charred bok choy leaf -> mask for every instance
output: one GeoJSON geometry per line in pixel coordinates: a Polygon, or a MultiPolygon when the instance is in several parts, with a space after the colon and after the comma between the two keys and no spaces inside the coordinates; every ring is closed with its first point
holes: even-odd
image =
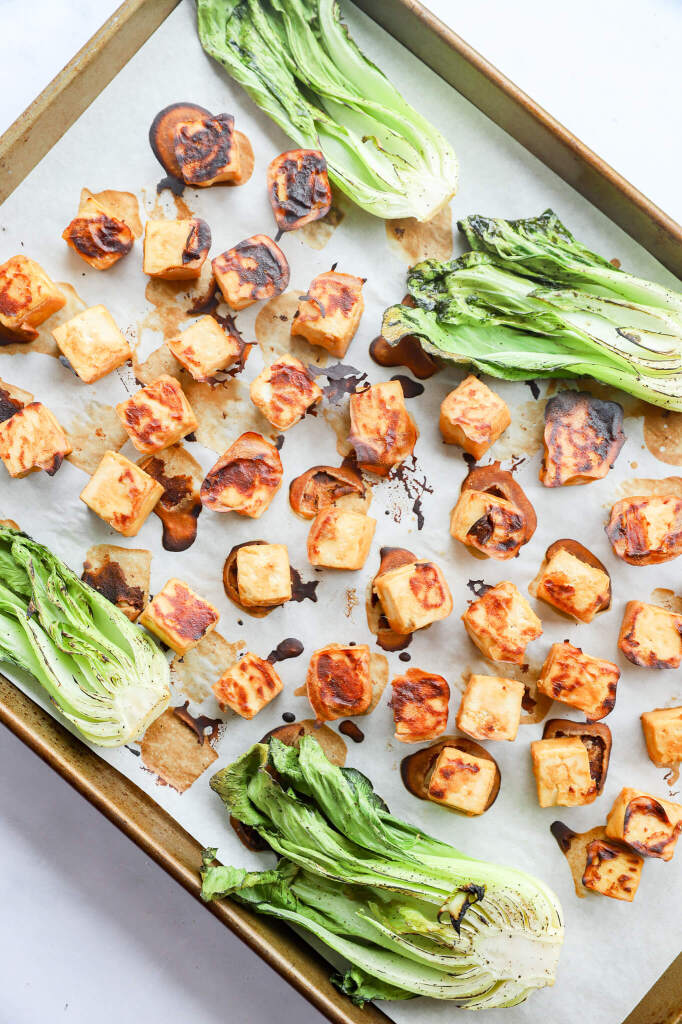
{"type": "Polygon", "coordinates": [[[358,1004],[372,998],[403,999],[421,995],[450,1000],[469,1009],[515,1005],[537,988],[553,984],[563,933],[560,907],[554,894],[541,882],[517,870],[474,860],[392,815],[367,778],[357,771],[332,765],[313,736],[303,736],[297,749],[272,738],[269,744],[257,744],[210,780],[232,817],[256,830],[280,858],[276,868],[254,872],[214,864],[215,849],[203,851],[202,894],[205,901],[230,896],[257,910],[307,930],[350,963],[350,970],[332,980],[358,1004]]]}
{"type": "Polygon", "coordinates": [[[321,149],[326,159],[330,179],[363,209],[382,218],[414,217],[423,221],[434,215],[456,192],[457,164],[453,150],[439,132],[403,99],[381,71],[361,53],[341,22],[336,0],[197,0],[198,28],[202,45],[246,90],[251,97],[299,146],[321,149]]]}
{"type": "Polygon", "coordinates": [[[81,580],[47,548],[8,526],[0,526],[0,659],[31,673],[64,716],[86,739],[100,746],[118,746],[134,740],[168,705],[170,697],[168,664],[162,652],[144,631],[129,621],[122,611],[81,580]]]}

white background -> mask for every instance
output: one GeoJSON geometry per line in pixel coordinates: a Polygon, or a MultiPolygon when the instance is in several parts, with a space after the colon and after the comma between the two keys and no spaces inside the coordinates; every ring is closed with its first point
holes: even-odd
{"type": "MultiPolygon", "coordinates": [[[[134,1016],[151,1022],[276,1021],[280,1024],[323,1020],[171,880],[8,733],[0,733],[0,971],[0,1024],[58,1021],[106,1024],[134,1016]]],[[[430,0],[434,11],[670,214],[682,220],[679,170],[682,148],[676,99],[679,88],[678,56],[682,37],[682,7],[674,0],[574,0],[570,6],[540,4],[538,0],[479,0],[477,4],[430,0]]],[[[5,42],[0,97],[0,131],[9,124],[116,7],[107,0],[0,0],[0,25],[5,42]]]]}

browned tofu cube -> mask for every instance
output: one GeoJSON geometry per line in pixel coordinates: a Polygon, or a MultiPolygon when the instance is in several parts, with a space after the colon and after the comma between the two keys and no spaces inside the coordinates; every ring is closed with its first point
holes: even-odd
{"type": "Polygon", "coordinates": [[[281,680],[271,663],[248,651],[236,664],[227,669],[213,687],[213,691],[222,709],[229,708],[242,717],[250,719],[260,712],[271,700],[281,692],[283,685],[281,680]]]}
{"type": "Polygon", "coordinates": [[[148,220],[145,226],[143,272],[152,277],[170,280],[191,279],[199,277],[211,245],[211,233],[208,224],[200,218],[177,220],[148,220]]]}
{"type": "Polygon", "coordinates": [[[616,701],[616,694],[620,671],[614,663],[585,654],[581,649],[566,641],[553,644],[543,665],[537,682],[538,690],[545,695],[581,710],[591,722],[602,719],[612,711],[616,701]]]}
{"type": "Polygon", "coordinates": [[[278,228],[284,232],[294,230],[326,215],[330,210],[332,198],[325,157],[320,150],[296,149],[281,153],[270,162],[267,171],[267,190],[278,228]]]}
{"type": "Polygon", "coordinates": [[[0,457],[11,477],[22,477],[39,470],[44,470],[52,477],[60,467],[65,456],[71,452],[72,448],[63,430],[52,413],[41,402],[31,402],[0,424],[0,457]]]}
{"type": "Polygon", "coordinates": [[[456,748],[446,746],[441,751],[432,770],[428,786],[428,799],[447,806],[470,815],[478,815],[485,811],[495,784],[496,770],[494,761],[481,758],[456,748]]]}
{"type": "Polygon", "coordinates": [[[190,120],[177,123],[174,130],[174,153],[184,181],[188,184],[199,187],[207,187],[220,182],[233,181],[239,177],[241,169],[240,152],[234,133],[234,116],[224,113],[215,116],[207,115],[190,120]]]}
{"type": "Polygon", "coordinates": [[[322,390],[309,374],[304,364],[296,357],[283,355],[260,373],[250,385],[250,396],[252,401],[268,421],[279,430],[286,430],[302,419],[309,408],[321,400],[322,390]]]}
{"type": "Polygon", "coordinates": [[[118,218],[101,210],[87,215],[80,214],[72,220],[62,233],[62,237],[73,251],[94,269],[107,270],[131,250],[134,243],[134,236],[129,226],[118,218]]]}
{"type": "Polygon", "coordinates": [[[659,669],[678,668],[682,659],[682,615],[672,613],[661,607],[638,601],[629,601],[626,606],[619,635],[618,646],[627,659],[634,664],[643,667],[659,669]]]}
{"type": "Polygon", "coordinates": [[[66,297],[49,277],[38,263],[22,255],[16,255],[0,266],[0,336],[20,341],[31,341],[37,337],[36,327],[65,305],[66,297]]]}
{"type": "Polygon", "coordinates": [[[217,372],[229,368],[241,358],[245,346],[238,334],[227,330],[211,316],[207,315],[202,317],[175,337],[165,342],[173,355],[195,380],[202,381],[210,380],[217,372]]]}
{"type": "Polygon", "coordinates": [[[313,345],[320,346],[339,358],[344,357],[358,327],[364,308],[362,289],[364,279],[348,274],[329,271],[314,278],[305,296],[301,297],[291,331],[292,335],[300,335],[313,345]]]}
{"type": "Polygon", "coordinates": [[[448,394],[441,404],[439,425],[444,441],[449,444],[456,444],[478,461],[511,423],[511,417],[508,407],[502,399],[475,376],[469,375],[458,387],[448,394]]]}
{"type": "Polygon", "coordinates": [[[470,605],[462,617],[467,633],[482,653],[491,660],[520,664],[524,664],[527,645],[542,634],[542,626],[540,620],[512,582],[504,581],[486,592],[470,605]]]}
{"type": "Polygon", "coordinates": [[[216,281],[225,301],[232,309],[237,311],[245,308],[257,301],[268,299],[283,292],[288,286],[290,273],[287,259],[277,244],[266,235],[258,234],[242,241],[232,248],[214,258],[212,264],[216,281]]]}
{"type": "Polygon", "coordinates": [[[247,607],[268,607],[282,604],[290,600],[292,595],[291,576],[287,546],[278,544],[253,544],[240,547],[236,555],[237,569],[237,582],[240,601],[247,607]]]}
{"type": "Polygon", "coordinates": [[[613,505],[606,532],[615,554],[629,564],[638,565],[657,564],[678,557],[682,552],[682,498],[669,494],[662,495],[634,496],[620,500],[613,505]]]}
{"type": "Polygon", "coordinates": [[[410,668],[402,675],[395,677],[392,683],[392,694],[391,705],[394,717],[396,740],[409,743],[420,742],[436,738],[444,732],[447,726],[450,691],[448,683],[442,676],[426,672],[418,668],[410,668]]]}
{"type": "Polygon", "coordinates": [[[338,569],[357,570],[362,568],[368,556],[376,526],[376,520],[365,514],[332,506],[325,508],[317,514],[310,527],[307,544],[308,558],[312,565],[338,569]]]}
{"type": "Polygon", "coordinates": [[[215,628],[219,618],[219,614],[215,607],[197,594],[184,582],[174,577],[168,581],[147,606],[139,618],[139,623],[144,626],[181,657],[194,647],[209,633],[215,628]]]}
{"type": "Polygon", "coordinates": [[[413,419],[406,409],[403,389],[399,380],[379,383],[352,395],[350,399],[350,409],[351,427],[349,441],[354,448],[360,468],[384,477],[395,466],[401,463],[412,454],[419,435],[413,419]]]}
{"type": "Polygon", "coordinates": [[[116,405],[116,411],[134,446],[143,453],[153,453],[171,446],[196,429],[197,420],[179,382],[174,378],[164,374],[151,384],[141,389],[124,402],[116,405]]]}
{"type": "Polygon", "coordinates": [[[337,644],[332,644],[314,652],[310,660],[306,682],[308,698],[318,721],[329,721],[345,717],[365,714],[369,708],[372,696],[372,682],[370,668],[370,651],[368,645],[345,646],[337,644]]]}
{"type": "Polygon", "coordinates": [[[597,613],[609,607],[611,599],[611,585],[610,578],[604,566],[580,544],[568,540],[557,542],[550,546],[538,574],[529,586],[530,594],[582,622],[591,622],[597,613]]]}
{"type": "Polygon", "coordinates": [[[682,761],[682,707],[661,708],[642,713],[641,718],[642,727],[649,756],[653,763],[660,767],[672,767],[682,761]]]}
{"type": "Polygon", "coordinates": [[[76,374],[87,384],[93,383],[124,364],[132,355],[129,343],[117,326],[109,311],[102,304],[84,310],[73,318],[53,329],[52,333],[59,349],[68,360],[76,374]]]}
{"type": "Polygon", "coordinates": [[[93,512],[124,536],[135,536],[164,492],[163,486],[125,457],[114,451],[107,451],[89,482],[81,493],[80,498],[93,512]]]}
{"type": "Polygon", "coordinates": [[[613,840],[595,839],[586,845],[586,864],[581,883],[591,891],[616,899],[629,902],[633,901],[640,881],[643,864],[643,858],[623,844],[613,840]]]}
{"type": "Polygon", "coordinates": [[[457,727],[463,732],[476,739],[513,741],[516,737],[521,717],[522,701],[525,691],[524,683],[504,677],[471,674],[462,697],[456,720],[457,727]]]}
{"type": "Polygon", "coordinates": [[[607,818],[606,829],[607,837],[622,841],[643,856],[653,857],[668,861],[672,859],[676,843],[682,828],[682,805],[662,799],[656,798],[640,790],[626,787],[621,790],[607,818]]]}
{"type": "Polygon", "coordinates": [[[82,580],[92,587],[114,604],[132,621],[136,621],[149,600],[151,552],[145,549],[126,548],[109,544],[102,544],[89,547],[83,566],[82,580]]]}
{"type": "Polygon", "coordinates": [[[597,795],[596,786],[591,775],[587,749],[578,736],[536,740],[531,745],[531,754],[537,789],[538,801],[541,807],[558,806],[573,806],[591,803],[597,795]]]}
{"type": "Polygon", "coordinates": [[[282,463],[277,448],[256,432],[246,432],[237,439],[209,471],[201,486],[201,501],[204,506],[218,512],[234,511],[242,515],[257,519],[268,507],[281,485],[283,473],[282,463]]]}
{"type": "Polygon", "coordinates": [[[451,514],[450,533],[455,539],[487,556],[500,560],[516,557],[521,547],[527,540],[527,523],[522,511],[512,502],[496,494],[481,491],[466,489],[461,494],[451,514]]]}
{"type": "Polygon", "coordinates": [[[601,400],[588,393],[564,390],[548,399],[545,408],[544,454],[539,476],[540,481],[547,487],[583,485],[604,477],[613,466],[625,441],[623,426],[624,409],[618,402],[601,400]]]}
{"type": "Polygon", "coordinates": [[[0,378],[0,423],[7,420],[27,405],[33,402],[34,398],[33,394],[8,383],[0,378]]]}
{"type": "Polygon", "coordinates": [[[445,618],[451,613],[453,605],[450,590],[440,567],[431,562],[413,562],[382,573],[375,578],[374,590],[378,597],[391,629],[398,634],[405,635],[445,618]]]}

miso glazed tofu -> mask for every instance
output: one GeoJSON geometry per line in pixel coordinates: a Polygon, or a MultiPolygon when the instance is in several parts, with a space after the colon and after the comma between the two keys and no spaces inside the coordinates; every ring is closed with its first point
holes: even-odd
{"type": "Polygon", "coordinates": [[[398,465],[412,454],[419,435],[416,425],[406,408],[402,386],[398,380],[379,383],[352,395],[350,399],[350,409],[351,427],[349,441],[355,450],[359,468],[385,477],[394,466],[398,465]]]}
{"type": "Polygon", "coordinates": [[[191,120],[179,122],[175,127],[174,136],[174,153],[184,181],[188,184],[199,187],[207,187],[221,182],[234,181],[239,178],[241,170],[240,152],[234,133],[234,116],[224,113],[215,116],[207,115],[191,120]]]}
{"type": "Polygon", "coordinates": [[[652,762],[659,767],[673,767],[682,761],[682,707],[661,708],[642,713],[641,718],[642,728],[648,753],[652,762]]]}
{"type": "Polygon", "coordinates": [[[279,246],[266,235],[258,234],[239,242],[236,246],[213,259],[212,264],[216,281],[226,303],[234,310],[239,311],[258,301],[272,298],[285,290],[289,283],[290,274],[288,261],[279,246]]]}
{"type": "Polygon", "coordinates": [[[475,674],[471,674],[462,697],[456,720],[457,727],[463,732],[475,739],[486,740],[502,740],[513,741],[516,737],[521,718],[522,700],[525,690],[524,684],[513,679],[475,674]]]}
{"type": "Polygon", "coordinates": [[[606,821],[606,835],[610,838],[623,841],[644,857],[653,857],[668,861],[672,859],[676,843],[682,828],[682,805],[662,799],[656,798],[640,790],[624,787],[615,801],[606,821]]]}
{"type": "Polygon", "coordinates": [[[22,255],[16,255],[0,266],[0,336],[16,341],[30,342],[37,337],[36,327],[43,323],[46,319],[65,305],[66,297],[38,263],[22,255]]]}
{"type": "Polygon", "coordinates": [[[267,508],[282,484],[283,469],[278,449],[257,432],[245,432],[233,443],[209,471],[201,486],[200,498],[203,506],[217,512],[235,511],[241,515],[256,518],[260,517],[267,508]]]}
{"type": "Polygon", "coordinates": [[[537,682],[538,690],[549,697],[580,709],[590,721],[600,720],[610,713],[615,705],[617,685],[621,672],[614,663],[585,654],[581,649],[566,641],[553,644],[543,665],[537,682]]]}
{"type": "Polygon", "coordinates": [[[330,721],[341,718],[365,714],[369,708],[372,696],[372,684],[370,668],[370,650],[368,645],[347,646],[336,644],[331,644],[314,652],[310,661],[306,681],[307,695],[316,717],[320,721],[330,721]]]}
{"type": "Polygon", "coordinates": [[[175,378],[164,374],[151,384],[134,393],[130,398],[116,406],[116,412],[133,445],[142,453],[153,453],[171,446],[196,429],[197,420],[179,382],[175,378]]]}
{"type": "Polygon", "coordinates": [[[97,305],[84,310],[66,322],[53,329],[52,333],[59,349],[66,358],[79,378],[87,384],[93,383],[124,364],[133,355],[129,343],[117,326],[110,312],[102,305],[97,305]]]}
{"type": "Polygon", "coordinates": [[[571,720],[554,718],[546,721],[543,731],[542,739],[578,738],[585,748],[588,755],[591,776],[596,788],[596,795],[600,795],[603,790],[607,778],[612,742],[612,734],[607,724],[600,722],[578,722],[571,720]]]}
{"type": "Polygon", "coordinates": [[[585,484],[604,477],[612,467],[625,441],[623,429],[623,409],[620,403],[596,399],[588,393],[566,390],[552,397],[547,403],[545,409],[544,456],[539,478],[546,487],[585,484]]]}
{"type": "Polygon", "coordinates": [[[151,277],[169,280],[181,280],[198,278],[211,246],[211,234],[209,226],[203,219],[194,217],[190,219],[170,220],[148,220],[145,226],[143,272],[151,277]]]}
{"type": "Polygon", "coordinates": [[[392,682],[392,697],[390,702],[393,712],[395,727],[395,738],[401,742],[412,743],[434,739],[442,734],[446,729],[448,717],[450,690],[448,683],[442,676],[424,671],[418,668],[410,668],[402,675],[395,677],[392,682]]]}
{"type": "Polygon", "coordinates": [[[581,884],[591,891],[612,898],[629,902],[633,902],[641,877],[644,859],[627,846],[615,840],[603,839],[594,839],[586,845],[586,864],[581,884]]]}
{"type": "Polygon", "coordinates": [[[511,415],[505,402],[483,382],[473,375],[469,375],[458,387],[448,394],[441,404],[439,426],[444,441],[448,444],[458,445],[478,461],[511,423],[511,415]]]}
{"type": "Polygon", "coordinates": [[[673,495],[630,496],[613,504],[606,533],[616,555],[631,565],[647,565],[661,563],[677,557],[682,553],[682,499],[673,495]]]}
{"type": "Polygon", "coordinates": [[[682,615],[674,614],[661,607],[638,601],[629,601],[626,606],[619,635],[618,646],[627,659],[636,665],[649,668],[662,669],[678,668],[682,660],[682,615]]]}
{"type": "Polygon", "coordinates": [[[428,799],[472,816],[483,813],[489,805],[489,800],[496,782],[496,766],[494,761],[485,759],[454,747],[444,746],[433,767],[428,784],[428,799]]]}
{"type": "Polygon", "coordinates": [[[396,634],[405,635],[445,618],[451,613],[453,607],[451,593],[442,571],[434,562],[412,562],[376,575],[374,582],[374,589],[390,627],[396,634]]]}
{"type": "Polygon", "coordinates": [[[501,560],[515,557],[526,540],[526,522],[520,509],[511,502],[494,494],[472,490],[463,490],[451,514],[450,533],[457,540],[489,557],[501,560]]]}
{"type": "Polygon", "coordinates": [[[298,149],[284,152],[270,162],[267,172],[267,185],[269,197],[278,228],[285,232],[297,229],[326,215],[331,207],[332,196],[328,178],[326,160],[320,150],[298,149]]]}
{"type": "Polygon", "coordinates": [[[505,581],[487,591],[470,605],[462,617],[467,632],[474,643],[485,656],[495,661],[524,664],[527,645],[542,634],[541,621],[513,583],[505,581]]]}
{"type": "Polygon", "coordinates": [[[329,271],[314,278],[305,295],[300,298],[296,315],[292,324],[291,333],[305,338],[310,344],[322,347],[338,358],[344,357],[359,325],[364,309],[362,290],[364,279],[349,274],[329,271]]]}
{"type": "Polygon", "coordinates": [[[137,198],[130,193],[122,193],[111,190],[95,195],[87,189],[82,189],[78,215],[71,221],[62,234],[69,247],[94,269],[101,270],[109,269],[132,249],[136,235],[140,230],[137,198]],[[126,221],[125,210],[130,210],[133,215],[126,221]]]}
{"type": "Polygon", "coordinates": [[[50,410],[40,402],[31,402],[0,423],[0,457],[11,477],[22,477],[39,470],[43,470],[52,477],[60,467],[65,456],[71,452],[72,447],[63,430],[50,410]]]}
{"type": "Polygon", "coordinates": [[[237,578],[238,592],[242,604],[247,607],[268,607],[282,604],[290,600],[292,595],[291,576],[287,546],[278,544],[246,544],[237,550],[237,578]]]}
{"type": "Polygon", "coordinates": [[[81,493],[80,498],[93,512],[124,536],[135,536],[164,492],[164,487],[139,467],[117,452],[107,451],[89,482],[81,493]]]}
{"type": "Polygon", "coordinates": [[[218,702],[222,710],[230,709],[243,718],[250,719],[260,712],[272,699],[280,693],[283,687],[282,681],[272,665],[267,661],[248,651],[240,660],[225,671],[212,688],[218,702]]]}
{"type": "Polygon", "coordinates": [[[547,550],[539,572],[528,588],[533,596],[546,602],[565,614],[570,615],[583,622],[589,622],[600,612],[608,609],[611,603],[611,581],[608,572],[600,560],[579,542],[569,539],[563,539],[553,543],[547,550]]]}
{"type": "Polygon", "coordinates": [[[331,506],[323,509],[315,516],[309,531],[307,545],[308,559],[312,565],[322,567],[346,570],[358,570],[362,568],[368,556],[376,526],[376,520],[362,513],[331,506]]]}
{"type": "Polygon", "coordinates": [[[168,348],[181,365],[198,381],[208,381],[219,371],[226,370],[240,360],[244,352],[245,344],[236,332],[230,332],[217,322],[214,317],[206,314],[175,337],[166,341],[168,348]]]}
{"type": "Polygon", "coordinates": [[[198,595],[185,582],[172,577],[155,596],[142,613],[138,621],[161,640],[177,654],[182,656],[194,647],[209,633],[215,628],[219,618],[219,614],[213,605],[198,595]]]}
{"type": "Polygon", "coordinates": [[[250,394],[251,400],[269,422],[279,430],[286,430],[298,422],[312,406],[322,399],[322,390],[308,372],[304,364],[294,356],[282,355],[260,373],[250,385],[250,394]]]}
{"type": "Polygon", "coordinates": [[[573,806],[591,803],[597,795],[596,786],[591,775],[587,749],[577,736],[538,740],[531,743],[531,754],[537,789],[538,801],[541,807],[558,806],[573,806]]]}

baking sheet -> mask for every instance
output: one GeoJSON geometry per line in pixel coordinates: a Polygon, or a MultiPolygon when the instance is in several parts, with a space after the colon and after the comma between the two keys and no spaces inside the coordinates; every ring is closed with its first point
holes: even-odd
{"type": "MultiPolygon", "coordinates": [[[[67,462],[52,480],[40,473],[21,481],[1,480],[0,513],[15,520],[79,569],[89,545],[104,542],[152,550],[152,593],[172,575],[183,578],[219,606],[224,645],[208,644],[225,663],[242,644],[265,656],[286,636],[297,636],[307,648],[302,658],[279,665],[286,691],[251,723],[220,714],[211,696],[202,703],[196,655],[177,667],[174,706],[190,698],[190,711],[228,720],[215,744],[217,760],[181,795],[145,768],[138,748],[103,755],[171,812],[201,843],[219,844],[222,859],[243,865],[271,862],[246,852],[227,829],[222,807],[206,785],[211,773],[280,722],[283,711],[309,716],[307,700],[292,693],[304,679],[308,654],[326,642],[370,641],[364,614],[365,587],[378,566],[378,547],[399,544],[440,562],[449,580],[456,606],[451,618],[414,637],[410,664],[445,674],[453,690],[451,729],[464,676],[481,664],[458,619],[471,595],[467,581],[512,579],[523,591],[535,574],[547,544],[559,536],[574,535],[604,559],[614,578],[614,607],[591,626],[573,626],[539,605],[545,633],[528,651],[531,668],[540,664],[550,643],[568,637],[593,654],[618,660],[615,644],[623,606],[629,598],[650,599],[654,590],[676,590],[675,564],[636,569],[615,561],[602,530],[608,508],[636,479],[668,478],[665,486],[682,490],[679,417],[662,415],[626,401],[628,440],[609,479],[583,488],[546,491],[537,484],[543,403],[524,384],[497,387],[513,409],[513,425],[491,453],[515,468],[538,512],[538,532],[513,565],[475,560],[448,536],[448,516],[467,468],[458,449],[442,446],[437,429],[437,405],[459,377],[449,371],[427,382],[425,393],[407,403],[421,429],[416,465],[399,479],[375,485],[370,513],[379,521],[374,548],[363,572],[314,574],[305,557],[306,523],[293,517],[287,502],[288,481],[315,462],[339,462],[337,433],[344,434],[344,406],[330,403],[287,433],[283,448],[284,486],[261,521],[202,513],[196,544],[183,554],[168,554],[161,546],[161,523],[154,515],[129,542],[113,533],[77,500],[87,478],[84,470],[67,462]],[[220,579],[222,560],[233,545],[250,538],[288,543],[291,562],[307,580],[318,579],[317,603],[292,604],[259,621],[242,614],[224,597],[220,579]],[[411,508],[420,496],[424,520],[422,531],[411,508]]],[[[605,794],[590,807],[556,811],[537,807],[527,744],[541,734],[541,725],[523,727],[514,745],[490,744],[502,771],[502,791],[494,807],[480,819],[463,819],[413,799],[399,783],[398,761],[410,749],[392,740],[392,717],[383,700],[372,716],[358,721],[366,740],[349,750],[349,761],[368,773],[394,810],[476,856],[508,862],[538,874],[555,888],[564,906],[568,930],[557,985],[508,1013],[513,1021],[530,1021],[543,1011],[560,1023],[596,1007],[606,1024],[621,1020],[680,949],[679,908],[672,896],[680,882],[679,863],[648,862],[634,907],[595,897],[577,901],[566,864],[548,831],[555,816],[580,830],[602,822],[620,786],[627,783],[669,797],[664,774],[647,760],[639,726],[640,711],[681,701],[678,672],[648,673],[623,662],[617,707],[607,720],[614,733],[614,750],[605,794]]],[[[57,281],[70,281],[87,305],[104,302],[127,335],[138,340],[137,360],[143,364],[180,320],[179,304],[152,288],[146,300],[140,248],[104,275],[91,270],[62,243],[60,233],[76,211],[80,186],[137,190],[148,215],[176,215],[176,203],[167,191],[157,203],[155,184],[161,175],[145,139],[155,111],[179,98],[234,112],[256,151],[256,173],[244,188],[185,192],[187,207],[212,225],[214,255],[255,231],[275,231],[263,184],[266,163],[290,143],[202,53],[194,29],[193,4],[181,5],[4,205],[0,214],[3,259],[19,251],[37,258],[57,281]]],[[[454,143],[461,165],[461,188],[453,204],[454,218],[476,211],[511,216],[531,215],[551,204],[581,239],[637,272],[674,283],[647,254],[365,17],[352,10],[351,25],[366,49],[454,143]]],[[[341,201],[344,218],[322,249],[311,248],[311,232],[286,236],[281,243],[291,263],[291,293],[301,295],[312,277],[338,260],[339,269],[366,276],[366,313],[346,360],[374,382],[392,375],[371,363],[366,346],[379,329],[381,310],[403,294],[407,249],[413,258],[421,241],[409,230],[389,240],[385,226],[341,201]]],[[[33,392],[79,437],[91,433],[89,422],[108,424],[108,407],[136,388],[133,371],[123,370],[87,388],[53,357],[37,351],[0,352],[0,377],[33,392]]],[[[203,442],[185,446],[206,470],[241,430],[258,426],[244,389],[262,366],[261,354],[255,349],[241,379],[219,392],[195,396],[202,408],[203,442]]],[[[261,306],[239,314],[238,324],[247,341],[264,337],[269,351],[287,340],[287,300],[264,312],[261,306]]],[[[442,1019],[452,1007],[422,1000],[385,1007],[397,1021],[442,1019]]],[[[450,246],[448,224],[424,240],[442,253],[450,246]]],[[[388,656],[392,675],[404,668],[396,654],[388,656]]],[[[170,745],[177,770],[180,729],[170,745]]],[[[551,713],[571,718],[571,711],[557,704],[551,713]]],[[[189,772],[193,747],[183,744],[189,772]]],[[[148,765],[160,759],[147,749],[148,765]]],[[[18,682],[39,699],[29,682],[18,682]]],[[[122,453],[138,457],[129,444],[122,453]]]]}

